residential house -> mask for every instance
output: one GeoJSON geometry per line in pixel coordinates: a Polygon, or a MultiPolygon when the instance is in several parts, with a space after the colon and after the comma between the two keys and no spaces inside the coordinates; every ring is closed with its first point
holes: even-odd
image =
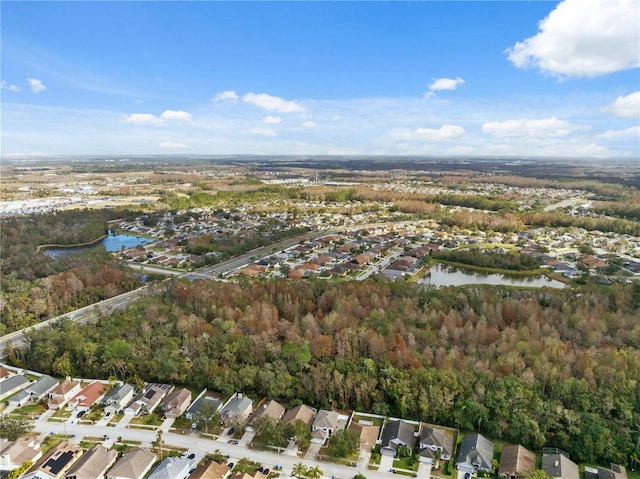
{"type": "Polygon", "coordinates": [[[283,417],[283,421],[286,423],[293,423],[299,420],[301,421],[309,427],[312,425],[317,412],[316,409],[303,404],[294,407],[286,411],[283,417]]]}
{"type": "MultiPolygon", "coordinates": [[[[248,422],[249,426],[251,426],[255,421],[261,417],[268,417],[272,419],[276,422],[280,420],[283,416],[285,412],[285,408],[276,401],[274,400],[270,400],[262,403],[257,407],[251,415],[248,422]]],[[[252,427],[248,427],[247,430],[252,430],[252,427]]]]}
{"type": "Polygon", "coordinates": [[[29,438],[19,439],[4,446],[0,451],[0,471],[9,471],[18,468],[28,461],[34,462],[42,457],[41,443],[37,440],[31,437],[29,438]]]}
{"type": "Polygon", "coordinates": [[[126,451],[123,455],[107,473],[107,479],[142,479],[152,467],[156,460],[156,455],[147,450],[138,448],[126,451]]]}
{"type": "Polygon", "coordinates": [[[221,411],[221,420],[228,426],[232,419],[238,419],[240,420],[247,419],[251,413],[253,401],[247,397],[243,397],[241,393],[236,393],[224,406],[221,411]]]}
{"type": "Polygon", "coordinates": [[[36,381],[28,386],[10,399],[9,405],[16,406],[20,406],[29,401],[37,401],[46,397],[49,392],[59,384],[59,381],[47,375],[43,375],[36,381]]]}
{"type": "Polygon", "coordinates": [[[27,386],[31,382],[23,375],[19,374],[6,377],[4,380],[0,381],[0,400],[4,399],[14,394],[27,386]]]}
{"type": "Polygon", "coordinates": [[[419,440],[419,461],[436,464],[437,462],[437,451],[439,451],[439,459],[447,461],[451,459],[454,450],[455,442],[455,433],[448,433],[444,428],[427,426],[422,425],[419,440]]]}
{"type": "Polygon", "coordinates": [[[206,395],[202,395],[195,400],[186,411],[185,415],[187,419],[192,420],[197,418],[200,410],[204,407],[208,407],[207,404],[210,405],[209,411],[218,411],[222,405],[222,402],[218,398],[206,395]]]}
{"type": "Polygon", "coordinates": [[[610,466],[610,470],[602,467],[594,468],[586,466],[585,471],[584,479],[628,479],[627,471],[625,467],[617,464],[611,463],[610,466]]]}
{"type": "Polygon", "coordinates": [[[192,462],[189,458],[173,457],[168,457],[159,464],[151,473],[148,477],[148,479],[185,479],[189,476],[189,472],[192,466],[192,462]]]}
{"type": "Polygon", "coordinates": [[[337,430],[345,428],[348,420],[348,416],[341,415],[335,411],[319,410],[312,424],[312,438],[311,442],[318,443],[323,443],[337,430]]]}
{"type": "Polygon", "coordinates": [[[113,465],[117,458],[118,454],[117,450],[109,450],[100,444],[96,444],[81,457],[65,475],[65,479],[104,479],[106,471],[113,465]]]}
{"type": "Polygon", "coordinates": [[[360,448],[361,450],[370,452],[376,445],[380,431],[380,427],[372,424],[363,424],[359,423],[351,422],[349,429],[355,431],[358,435],[360,439],[360,448]]]}
{"type": "Polygon", "coordinates": [[[142,413],[147,414],[151,414],[160,403],[166,394],[170,393],[173,387],[162,387],[166,385],[151,383],[145,386],[145,388],[140,395],[137,396],[135,400],[124,409],[124,414],[136,416],[142,413]]]}
{"type": "Polygon", "coordinates": [[[536,459],[535,454],[520,445],[508,445],[503,447],[501,453],[498,471],[498,476],[507,479],[515,479],[524,477],[534,470],[536,465],[536,459]]]}
{"type": "Polygon", "coordinates": [[[161,404],[162,409],[166,418],[176,418],[184,413],[190,404],[191,402],[191,392],[185,388],[174,391],[163,400],[161,404]]]}
{"type": "Polygon", "coordinates": [[[65,474],[82,455],[85,450],[67,441],[63,441],[54,447],[46,454],[37,461],[26,473],[21,476],[21,479],[59,479],[65,476],[65,474]]]}
{"type": "Polygon", "coordinates": [[[72,397],[80,391],[81,387],[80,382],[67,380],[50,391],[49,395],[48,408],[56,410],[62,408],[72,397]]]}
{"type": "Polygon", "coordinates": [[[543,455],[542,460],[542,468],[549,477],[553,479],[578,479],[580,478],[578,465],[573,462],[567,456],[557,453],[555,454],[551,454],[543,455]]]}
{"type": "Polygon", "coordinates": [[[395,457],[398,447],[403,446],[413,449],[415,428],[413,425],[403,420],[395,420],[386,423],[382,432],[380,454],[395,457]]]}
{"type": "Polygon", "coordinates": [[[494,448],[493,443],[480,434],[471,434],[463,438],[460,446],[458,455],[455,464],[456,469],[468,473],[476,475],[480,471],[491,473],[494,448]]]}
{"type": "Polygon", "coordinates": [[[86,411],[102,397],[107,386],[103,382],[95,381],[85,387],[75,396],[69,401],[69,406],[74,407],[79,411],[86,411]]]}
{"type": "Polygon", "coordinates": [[[106,413],[115,414],[121,411],[132,401],[135,390],[134,386],[129,384],[123,384],[123,385],[114,387],[110,392],[106,394],[101,403],[106,407],[104,409],[106,413]]]}
{"type": "Polygon", "coordinates": [[[215,461],[211,461],[200,464],[190,475],[190,479],[226,479],[230,472],[229,467],[225,464],[219,464],[215,461]]]}
{"type": "Polygon", "coordinates": [[[4,379],[11,375],[11,373],[8,369],[3,366],[0,366],[0,380],[4,379]]]}

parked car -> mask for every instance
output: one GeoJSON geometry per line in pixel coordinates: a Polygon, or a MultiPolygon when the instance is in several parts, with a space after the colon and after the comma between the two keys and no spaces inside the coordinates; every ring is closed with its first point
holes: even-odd
{"type": "Polygon", "coordinates": [[[230,436],[234,434],[235,430],[233,427],[228,430],[228,435],[230,435],[230,436]]]}
{"type": "Polygon", "coordinates": [[[76,416],[78,418],[80,418],[85,415],[86,411],[83,410],[83,411],[78,412],[76,416]]]}

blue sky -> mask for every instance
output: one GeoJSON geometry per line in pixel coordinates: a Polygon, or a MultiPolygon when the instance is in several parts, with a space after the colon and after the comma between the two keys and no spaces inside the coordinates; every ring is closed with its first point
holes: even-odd
{"type": "Polygon", "coordinates": [[[554,1],[326,2],[29,2],[3,1],[1,5],[2,155],[9,158],[54,154],[149,154],[158,153],[239,154],[399,154],[447,156],[563,156],[592,158],[640,157],[640,0],[566,0],[554,1]]]}

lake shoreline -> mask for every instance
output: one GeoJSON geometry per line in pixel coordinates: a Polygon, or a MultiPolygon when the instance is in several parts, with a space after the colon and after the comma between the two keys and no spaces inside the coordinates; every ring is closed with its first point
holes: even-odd
{"type": "Polygon", "coordinates": [[[105,234],[95,240],[89,242],[74,244],[65,245],[63,244],[50,244],[40,245],[36,247],[36,253],[41,253],[43,250],[52,249],[80,248],[94,245],[98,243],[108,237],[109,235],[105,234]]]}

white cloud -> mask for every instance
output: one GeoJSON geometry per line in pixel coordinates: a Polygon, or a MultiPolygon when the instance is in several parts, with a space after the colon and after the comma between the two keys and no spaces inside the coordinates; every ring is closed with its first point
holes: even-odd
{"type": "Polygon", "coordinates": [[[301,124],[303,125],[300,125],[304,128],[315,128],[316,124],[313,122],[311,121],[307,121],[301,124]]]}
{"type": "Polygon", "coordinates": [[[465,82],[462,78],[458,77],[454,79],[446,78],[442,78],[436,79],[429,85],[428,89],[429,91],[424,95],[428,97],[435,95],[435,91],[448,90],[455,90],[457,87],[465,82]]]}
{"type": "Polygon", "coordinates": [[[211,101],[216,102],[224,102],[222,101],[236,102],[239,98],[239,97],[235,91],[231,90],[229,91],[225,91],[217,93],[212,99],[211,101]]]}
{"type": "Polygon", "coordinates": [[[514,119],[503,121],[489,122],[483,123],[482,128],[483,133],[490,134],[499,137],[528,137],[532,138],[551,137],[562,137],[582,128],[580,125],[573,125],[565,121],[554,117],[543,119],[514,119]]]}
{"type": "Polygon", "coordinates": [[[631,140],[640,141],[640,126],[635,126],[629,128],[625,130],[609,130],[604,133],[598,135],[595,137],[599,139],[610,140],[631,140]]]}
{"type": "Polygon", "coordinates": [[[640,91],[638,91],[625,96],[619,96],[613,104],[603,110],[603,111],[611,113],[619,117],[626,118],[636,118],[640,117],[640,91]]]}
{"type": "Polygon", "coordinates": [[[301,105],[292,101],[285,100],[279,97],[273,96],[266,94],[261,94],[247,93],[241,98],[244,102],[258,107],[268,111],[275,111],[283,113],[304,112],[305,108],[301,105]]]}
{"type": "Polygon", "coordinates": [[[262,128],[258,127],[260,128],[255,128],[251,130],[251,133],[263,136],[272,137],[278,136],[277,135],[277,134],[273,129],[267,128],[262,128]]]}
{"type": "Polygon", "coordinates": [[[159,145],[161,149],[185,149],[189,147],[185,144],[186,143],[180,142],[164,141],[164,142],[159,143],[161,144],[159,145]]]}
{"type": "Polygon", "coordinates": [[[4,80],[2,80],[1,84],[1,88],[9,90],[9,91],[18,92],[22,90],[22,88],[17,85],[11,84],[10,84],[4,80]]]}
{"type": "Polygon", "coordinates": [[[545,73],[556,76],[593,77],[640,66],[640,48],[638,48],[638,19],[640,15],[640,3],[636,0],[564,0],[544,19],[539,24],[540,33],[516,44],[507,50],[509,60],[518,68],[536,67],[545,73]]]}
{"type": "Polygon", "coordinates": [[[455,146],[447,148],[446,153],[452,155],[471,155],[475,153],[476,153],[476,148],[469,146],[455,146]]]}
{"type": "Polygon", "coordinates": [[[183,111],[167,110],[161,114],[160,118],[166,120],[187,121],[191,121],[192,117],[190,113],[183,111]]]}
{"type": "Polygon", "coordinates": [[[163,123],[163,120],[151,114],[143,113],[134,113],[125,117],[123,120],[126,123],[130,123],[144,125],[159,125],[163,123]]]}
{"type": "Polygon", "coordinates": [[[263,119],[263,121],[264,123],[269,124],[273,124],[273,125],[281,123],[282,121],[281,117],[273,116],[268,116],[263,119]]]}
{"type": "Polygon", "coordinates": [[[144,125],[163,125],[166,119],[168,121],[191,121],[193,116],[189,113],[184,111],[166,110],[159,117],[146,113],[135,113],[127,116],[122,120],[126,123],[130,123],[144,125]]]}
{"type": "Polygon", "coordinates": [[[28,78],[27,81],[29,85],[32,92],[35,93],[39,93],[44,91],[48,88],[43,84],[41,80],[34,79],[32,78],[28,78]]]}
{"type": "Polygon", "coordinates": [[[460,138],[465,135],[465,130],[462,126],[445,124],[438,128],[433,129],[429,128],[419,128],[414,131],[401,130],[397,130],[391,133],[391,137],[395,140],[425,140],[438,142],[441,141],[446,141],[460,138]]]}

